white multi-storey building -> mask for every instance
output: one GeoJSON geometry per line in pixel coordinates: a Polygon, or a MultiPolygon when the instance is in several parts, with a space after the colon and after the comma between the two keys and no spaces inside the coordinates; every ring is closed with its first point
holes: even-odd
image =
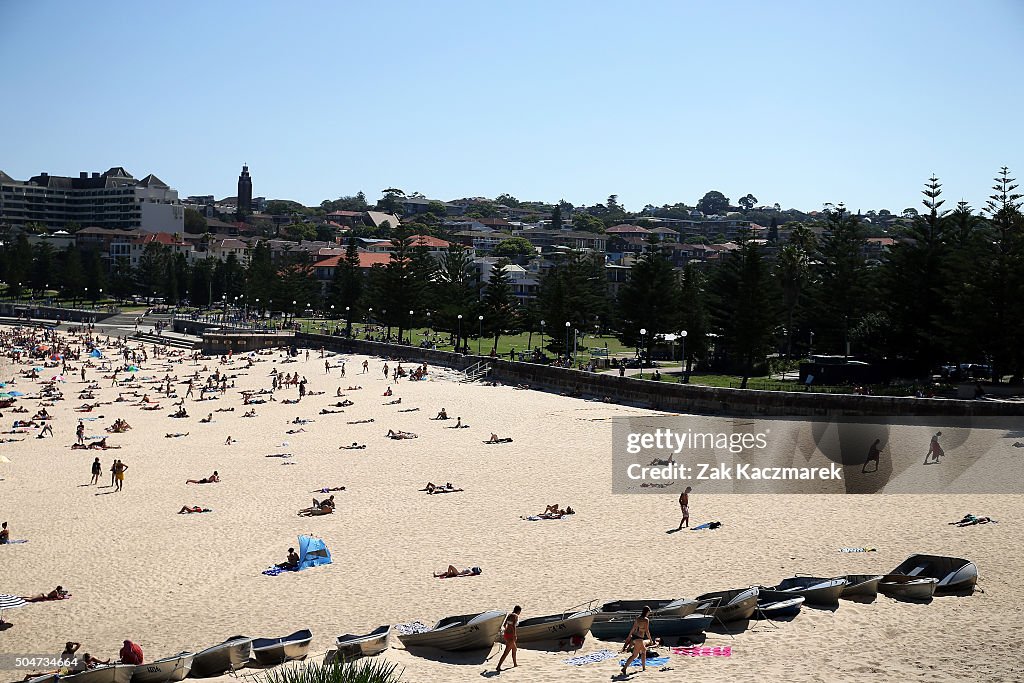
{"type": "Polygon", "coordinates": [[[0,171],[0,223],[17,226],[33,223],[41,224],[52,230],[59,230],[71,224],[78,226],[123,229],[140,229],[146,232],[183,232],[184,210],[176,191],[152,174],[139,181],[121,167],[114,167],[103,173],[80,173],[78,177],[51,176],[45,172],[26,181],[17,181],[0,171]]]}

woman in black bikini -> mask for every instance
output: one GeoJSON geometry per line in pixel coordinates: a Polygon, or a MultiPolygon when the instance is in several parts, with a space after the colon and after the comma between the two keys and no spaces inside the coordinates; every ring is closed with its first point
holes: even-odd
{"type": "Polygon", "coordinates": [[[650,622],[648,616],[651,610],[650,606],[644,606],[640,614],[634,622],[631,628],[629,638],[632,642],[632,652],[621,669],[622,674],[626,675],[628,668],[638,656],[641,660],[642,671],[646,671],[646,640],[654,640],[650,632],[650,622]]]}

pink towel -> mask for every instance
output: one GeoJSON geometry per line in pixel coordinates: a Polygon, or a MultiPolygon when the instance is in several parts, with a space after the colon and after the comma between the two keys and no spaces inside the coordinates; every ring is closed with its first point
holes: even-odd
{"type": "Polygon", "coordinates": [[[674,647],[670,649],[672,653],[678,655],[695,657],[702,656],[731,657],[731,646],[727,646],[723,647],[719,646],[712,647],[698,646],[692,647],[674,647]]]}

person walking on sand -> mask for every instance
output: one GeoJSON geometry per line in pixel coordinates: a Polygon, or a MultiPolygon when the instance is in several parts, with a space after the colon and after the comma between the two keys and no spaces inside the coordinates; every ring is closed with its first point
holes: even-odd
{"type": "Polygon", "coordinates": [[[118,460],[116,465],[117,469],[115,473],[116,483],[116,491],[123,491],[124,472],[129,468],[122,461],[118,460]]]}
{"type": "Polygon", "coordinates": [[[389,373],[389,367],[387,363],[385,363],[383,367],[383,375],[385,379],[388,379],[389,373]]]}
{"type": "Polygon", "coordinates": [[[679,498],[679,503],[681,510],[682,517],[677,531],[682,529],[685,525],[688,527],[689,519],[689,495],[693,488],[688,486],[684,489],[679,498]]]}
{"type": "Polygon", "coordinates": [[[368,373],[368,360],[364,360],[362,364],[362,374],[364,374],[368,373]]]}
{"type": "Polygon", "coordinates": [[[876,439],[870,447],[867,457],[862,467],[862,473],[867,473],[866,469],[869,463],[874,462],[876,466],[872,472],[877,471],[879,467],[881,449],[879,446],[881,439],[876,439]]]}
{"type": "Polygon", "coordinates": [[[99,456],[96,456],[92,464],[91,469],[91,473],[92,477],[91,480],[90,485],[98,484],[99,479],[102,473],[102,467],[99,456]]]}
{"type": "Polygon", "coordinates": [[[927,452],[924,464],[929,464],[929,459],[934,458],[934,463],[938,463],[940,456],[944,456],[944,452],[939,443],[939,438],[942,433],[938,430],[931,438],[928,452],[927,452]]]}
{"type": "Polygon", "coordinates": [[[83,422],[80,418],[76,430],[77,443],[84,445],[85,439],[85,427],[83,422]]]}
{"type": "Polygon", "coordinates": [[[635,659],[639,657],[641,661],[641,670],[646,672],[646,644],[648,640],[654,640],[650,632],[650,621],[648,617],[651,610],[650,606],[644,606],[640,614],[633,622],[628,639],[632,644],[632,652],[621,669],[622,676],[627,675],[627,670],[635,659]]]}
{"type": "Polygon", "coordinates": [[[325,360],[325,372],[326,374],[330,374],[331,367],[329,361],[330,360],[325,360]]]}
{"type": "Polygon", "coordinates": [[[345,376],[345,363],[346,362],[342,361],[340,367],[340,374],[343,379],[345,376]]]}
{"type": "Polygon", "coordinates": [[[116,479],[117,471],[119,460],[115,459],[110,469],[111,477],[111,482],[110,487],[116,487],[116,479]]]}
{"type": "Polygon", "coordinates": [[[511,654],[512,658],[512,666],[517,668],[517,662],[516,658],[517,650],[517,626],[522,610],[521,606],[516,605],[511,613],[507,615],[502,627],[502,635],[506,648],[499,660],[496,669],[497,673],[501,671],[501,667],[507,657],[511,654]]]}

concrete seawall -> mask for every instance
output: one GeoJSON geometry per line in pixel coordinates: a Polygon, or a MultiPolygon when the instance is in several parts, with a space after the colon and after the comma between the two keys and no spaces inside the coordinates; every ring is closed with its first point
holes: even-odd
{"type": "Polygon", "coordinates": [[[223,353],[230,347],[239,352],[295,343],[301,346],[398,359],[411,363],[424,363],[462,370],[482,361],[491,365],[491,378],[506,384],[522,384],[534,389],[577,395],[658,410],[686,413],[747,416],[878,416],[1024,416],[1024,403],[833,394],[802,392],[775,392],[733,389],[660,382],[519,362],[326,335],[298,333],[293,338],[280,335],[204,335],[204,351],[223,353]]]}

